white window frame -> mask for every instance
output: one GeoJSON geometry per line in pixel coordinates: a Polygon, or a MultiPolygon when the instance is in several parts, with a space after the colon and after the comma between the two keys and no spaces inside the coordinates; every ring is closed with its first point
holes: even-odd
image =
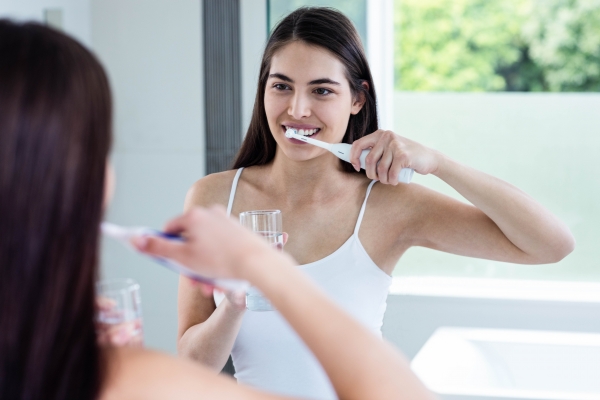
{"type": "Polygon", "coordinates": [[[393,0],[367,0],[367,55],[376,91],[379,121],[379,129],[393,130],[394,122],[394,30],[393,19],[394,11],[393,0]]]}

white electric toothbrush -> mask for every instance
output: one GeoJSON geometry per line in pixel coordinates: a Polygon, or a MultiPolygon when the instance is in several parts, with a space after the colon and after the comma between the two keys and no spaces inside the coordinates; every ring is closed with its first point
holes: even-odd
{"type": "MultiPolygon", "coordinates": [[[[332,144],[311,138],[298,134],[296,130],[290,128],[285,131],[285,136],[289,138],[293,138],[313,145],[327,150],[344,161],[350,162],[350,153],[352,145],[345,143],[332,144]]],[[[411,182],[414,172],[414,170],[410,168],[403,168],[399,174],[398,181],[407,184],[411,182]]],[[[362,151],[360,158],[360,165],[362,169],[365,169],[365,159],[371,149],[366,149],[362,151]]]]}
{"type": "MultiPolygon", "coordinates": [[[[214,279],[205,277],[182,265],[171,259],[159,257],[149,256],[154,261],[172,270],[193,280],[204,283],[223,289],[229,290],[235,292],[240,291],[244,291],[249,287],[249,283],[245,281],[233,279],[214,279]]],[[[101,232],[105,235],[115,239],[131,249],[136,250],[129,240],[136,236],[155,236],[178,241],[184,240],[180,236],[169,234],[152,229],[140,227],[136,228],[129,228],[106,222],[102,222],[101,227],[101,232]]]]}

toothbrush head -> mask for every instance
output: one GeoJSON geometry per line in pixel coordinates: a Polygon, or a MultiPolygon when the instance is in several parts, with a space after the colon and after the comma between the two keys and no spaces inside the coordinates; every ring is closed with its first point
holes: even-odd
{"type": "Polygon", "coordinates": [[[101,232],[105,235],[117,239],[128,239],[129,236],[132,236],[130,232],[126,228],[107,222],[101,222],[101,232]]]}
{"type": "Polygon", "coordinates": [[[288,128],[285,133],[285,136],[288,138],[292,138],[294,134],[297,134],[297,130],[296,129],[288,128]]]}

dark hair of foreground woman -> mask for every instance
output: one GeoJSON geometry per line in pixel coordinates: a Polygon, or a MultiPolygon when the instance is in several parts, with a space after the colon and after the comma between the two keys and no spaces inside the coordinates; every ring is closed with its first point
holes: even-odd
{"type": "Polygon", "coordinates": [[[111,99],[107,77],[97,59],[76,41],[47,27],[33,23],[18,24],[0,19],[0,350],[0,399],[92,399],[98,396],[103,378],[102,353],[97,343],[94,323],[95,303],[94,298],[98,259],[98,227],[101,219],[105,169],[111,138],[111,99]]]}

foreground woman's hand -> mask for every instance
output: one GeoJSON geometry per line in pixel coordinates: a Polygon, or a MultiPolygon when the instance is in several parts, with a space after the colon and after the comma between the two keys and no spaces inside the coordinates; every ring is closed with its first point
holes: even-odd
{"type": "Polygon", "coordinates": [[[132,240],[133,245],[140,251],[150,254],[173,259],[207,277],[214,278],[224,278],[247,279],[247,272],[243,266],[246,261],[267,254],[273,256],[276,252],[271,249],[266,241],[240,225],[226,215],[225,210],[219,206],[215,206],[208,208],[193,208],[181,216],[171,221],[165,226],[164,231],[168,233],[178,234],[185,238],[185,242],[177,242],[155,237],[137,237],[132,240]]]}
{"type": "MultiPolygon", "coordinates": [[[[112,324],[100,322],[96,322],[97,339],[99,344],[103,346],[116,346],[143,347],[143,336],[139,334],[142,328],[140,319],[130,321],[126,321],[121,323],[112,324]]],[[[100,313],[119,313],[113,300],[105,297],[96,297],[96,305],[100,313]]]]}
{"type": "Polygon", "coordinates": [[[406,138],[398,135],[391,131],[378,130],[355,141],[352,145],[350,160],[356,171],[360,170],[360,156],[363,150],[371,149],[365,160],[365,167],[367,178],[378,180],[384,184],[397,185],[400,172],[403,168],[413,168],[417,173],[425,175],[436,172],[438,168],[442,158],[439,152],[406,138]]]}

